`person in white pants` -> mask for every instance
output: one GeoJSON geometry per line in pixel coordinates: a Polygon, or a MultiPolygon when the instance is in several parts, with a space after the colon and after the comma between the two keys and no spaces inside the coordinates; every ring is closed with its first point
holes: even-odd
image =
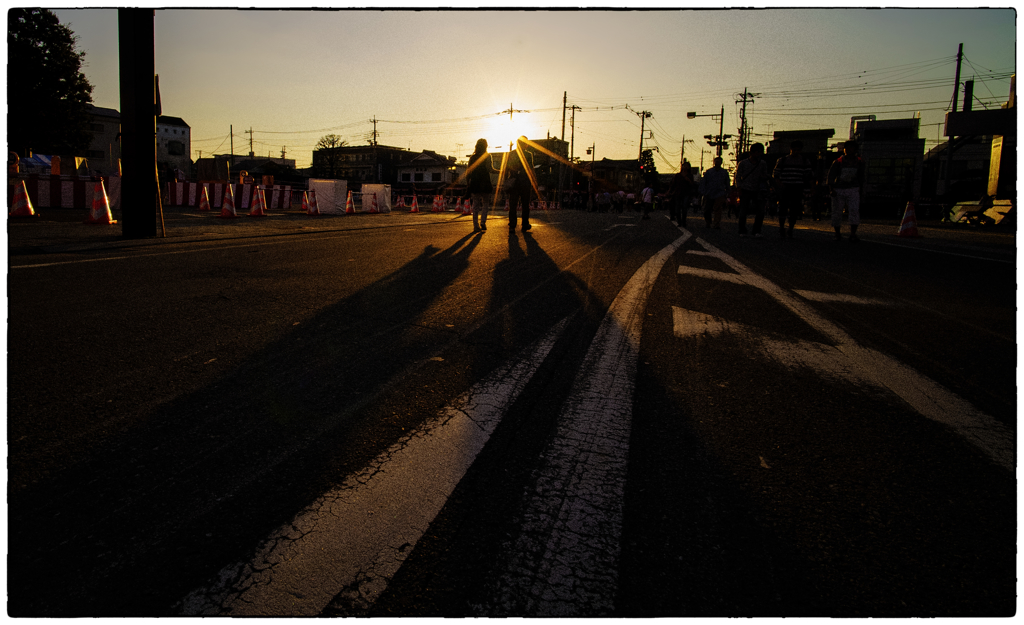
{"type": "Polygon", "coordinates": [[[850,230],[850,240],[854,242],[858,240],[856,233],[860,221],[859,208],[861,192],[864,181],[865,165],[858,155],[858,145],[853,141],[847,141],[844,145],[843,150],[844,154],[833,163],[828,172],[826,181],[829,187],[832,198],[832,225],[835,231],[835,237],[837,241],[841,240],[841,226],[844,210],[848,215],[850,230]]]}

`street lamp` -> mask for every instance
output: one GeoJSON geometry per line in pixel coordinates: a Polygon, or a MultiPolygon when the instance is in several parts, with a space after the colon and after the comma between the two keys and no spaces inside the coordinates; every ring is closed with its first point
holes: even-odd
{"type": "Polygon", "coordinates": [[[722,105],[720,114],[698,114],[695,112],[687,112],[687,119],[693,119],[697,117],[705,117],[718,118],[720,122],[720,131],[716,138],[711,135],[704,135],[710,145],[717,148],[717,156],[722,156],[722,149],[725,144],[725,139],[731,138],[731,135],[723,135],[724,113],[724,105],[722,105]]]}

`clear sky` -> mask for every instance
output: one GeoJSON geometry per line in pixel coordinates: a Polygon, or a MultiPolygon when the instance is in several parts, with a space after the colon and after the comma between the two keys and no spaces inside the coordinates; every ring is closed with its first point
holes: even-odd
{"type": "MultiPolygon", "coordinates": [[[[920,111],[926,148],[935,146],[954,91],[956,47],[965,45],[961,80],[976,79],[974,108],[995,107],[1006,100],[1016,59],[1016,11],[1011,8],[944,9],[940,8],[791,8],[702,10],[560,10],[553,6],[542,9],[380,10],[158,9],[155,18],[156,56],[164,114],[182,118],[192,127],[192,158],[230,151],[229,129],[233,125],[235,154],[248,154],[250,134],[255,154],[280,157],[283,149],[301,167],[310,165],[313,146],[322,135],[336,133],[353,145],[367,144],[376,125],[378,143],[465,157],[479,137],[487,138],[493,151],[522,133],[532,139],[563,135],[563,93],[576,109],[574,134],[567,111],[564,136],[574,140],[574,155],[589,160],[586,149],[594,144],[597,158],[637,158],[642,137],[638,112],[649,111],[643,147],[658,147],[654,160],[661,172],[678,171],[684,136],[686,160],[710,166],[710,148],[702,136],[718,132],[717,118],[687,119],[687,111],[716,116],[724,105],[725,133],[737,135],[743,89],[758,94],[746,110],[756,140],[767,141],[773,131],[835,128],[837,141],[847,137],[851,116],[875,114],[879,119],[910,118],[920,111]]],[[[117,9],[53,9],[76,34],[96,106],[119,109],[117,9]]]]}

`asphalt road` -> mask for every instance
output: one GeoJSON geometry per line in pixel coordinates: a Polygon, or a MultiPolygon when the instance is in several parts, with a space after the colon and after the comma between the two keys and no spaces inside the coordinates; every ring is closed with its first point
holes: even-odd
{"type": "Polygon", "coordinates": [[[323,227],[276,236],[171,239],[156,245],[20,245],[12,230],[8,279],[9,615],[16,616],[227,614],[295,615],[1006,616],[1015,613],[1015,276],[1012,246],[976,240],[903,240],[865,225],[861,243],[834,242],[817,222],[803,222],[794,239],[740,239],[730,230],[680,229],[656,212],[652,220],[564,211],[538,214],[532,233],[509,236],[500,212],[485,234],[473,235],[466,218],[392,216],[369,228],[323,227]]]}

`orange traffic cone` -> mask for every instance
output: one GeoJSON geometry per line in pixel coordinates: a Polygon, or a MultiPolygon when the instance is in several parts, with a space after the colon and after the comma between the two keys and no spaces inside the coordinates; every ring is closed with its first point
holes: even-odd
{"type": "Polygon", "coordinates": [[[348,191],[347,195],[346,206],[346,214],[354,214],[354,207],[352,191],[348,191]]]}
{"type": "Polygon", "coordinates": [[[372,201],[371,208],[369,212],[372,213],[378,213],[379,211],[378,210],[377,197],[376,193],[372,193],[372,201]]]}
{"type": "Polygon", "coordinates": [[[302,196],[301,205],[301,209],[303,213],[310,214],[310,208],[308,199],[308,195],[306,191],[303,191],[302,196]]]}
{"type": "MultiPolygon", "coordinates": [[[[396,207],[399,208],[405,208],[404,196],[398,195],[397,198],[396,207]]],[[[415,204],[415,197],[414,195],[413,203],[415,204]]]]}
{"type": "Polygon", "coordinates": [[[264,192],[261,188],[257,187],[254,190],[254,198],[249,216],[254,217],[261,217],[266,216],[266,205],[264,192]]]}
{"type": "Polygon", "coordinates": [[[16,185],[13,205],[9,214],[9,216],[21,217],[26,216],[30,217],[36,215],[31,204],[31,201],[28,195],[24,180],[19,180],[16,185]]]}
{"type": "Polygon", "coordinates": [[[903,219],[897,234],[902,237],[916,238],[922,236],[918,233],[916,221],[915,206],[913,201],[908,201],[903,219]]]}
{"type": "Polygon", "coordinates": [[[222,204],[222,210],[219,216],[221,218],[236,218],[237,214],[234,204],[233,184],[228,184],[226,185],[222,204]]]}
{"type": "Polygon", "coordinates": [[[318,207],[318,201],[316,193],[314,189],[310,189],[308,192],[308,199],[307,214],[314,214],[318,215],[321,214],[318,207]]]}
{"type": "Polygon", "coordinates": [[[417,213],[419,212],[417,196],[415,194],[413,197],[412,204],[410,212],[413,213],[417,213]]]}
{"type": "Polygon", "coordinates": [[[211,206],[209,200],[208,189],[207,185],[203,184],[202,191],[200,199],[199,210],[202,211],[211,211],[211,206]]]}
{"type": "Polygon", "coordinates": [[[110,225],[118,223],[112,217],[108,199],[102,179],[95,184],[91,210],[86,221],[83,223],[90,224],[99,224],[110,225]]]}
{"type": "Polygon", "coordinates": [[[466,199],[463,204],[463,208],[462,215],[472,215],[472,207],[470,199],[466,199]]]}

